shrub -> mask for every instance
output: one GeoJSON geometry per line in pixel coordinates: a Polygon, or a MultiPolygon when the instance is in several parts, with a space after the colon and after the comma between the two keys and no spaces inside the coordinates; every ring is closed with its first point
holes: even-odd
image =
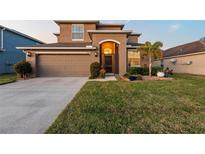
{"type": "Polygon", "coordinates": [[[130,74],[131,73],[126,73],[125,72],[124,77],[129,78],[130,74]]]}
{"type": "Polygon", "coordinates": [[[132,75],[138,75],[136,74],[144,75],[148,75],[149,73],[149,69],[148,68],[136,67],[131,67],[130,69],[129,67],[128,73],[132,75]]]}
{"type": "Polygon", "coordinates": [[[141,75],[149,75],[149,69],[150,68],[146,67],[145,68],[144,67],[141,75]]]}
{"type": "Polygon", "coordinates": [[[100,64],[97,62],[95,62],[91,64],[90,67],[90,75],[91,73],[90,79],[94,79],[98,77],[100,73],[100,64]]]}
{"type": "MultiPolygon", "coordinates": [[[[147,67],[142,68],[144,67],[131,67],[130,69],[129,67],[128,73],[131,75],[138,75],[136,74],[145,75],[149,75],[149,68],[147,67]]],[[[152,67],[152,75],[157,75],[157,71],[158,72],[162,71],[162,67],[152,67]]]]}
{"type": "Polygon", "coordinates": [[[106,70],[102,68],[100,71],[99,77],[101,78],[105,78],[106,70]]]}
{"type": "Polygon", "coordinates": [[[24,78],[28,77],[28,74],[29,76],[32,72],[32,68],[30,63],[25,61],[24,59],[23,61],[21,61],[15,64],[14,67],[15,72],[20,75],[20,76],[24,78]]]}
{"type": "Polygon", "coordinates": [[[143,80],[143,79],[142,75],[138,74],[137,76],[137,80],[143,80]]]}
{"type": "Polygon", "coordinates": [[[137,74],[137,68],[135,67],[131,67],[128,69],[128,73],[131,75],[137,74]]]}

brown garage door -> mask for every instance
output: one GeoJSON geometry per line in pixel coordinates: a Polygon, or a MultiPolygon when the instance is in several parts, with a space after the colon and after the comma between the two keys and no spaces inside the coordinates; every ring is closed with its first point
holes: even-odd
{"type": "Polygon", "coordinates": [[[38,76],[47,77],[54,77],[78,76],[89,76],[89,67],[91,62],[90,61],[90,55],[38,55],[37,62],[37,72],[38,76]]]}

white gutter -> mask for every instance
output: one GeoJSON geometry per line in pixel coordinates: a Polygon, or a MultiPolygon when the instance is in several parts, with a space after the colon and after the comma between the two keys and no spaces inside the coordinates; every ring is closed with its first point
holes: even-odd
{"type": "Polygon", "coordinates": [[[48,52],[38,51],[34,53],[37,54],[62,54],[75,55],[89,55],[92,53],[90,52],[48,52]]]}
{"type": "Polygon", "coordinates": [[[54,49],[58,50],[56,49],[64,50],[68,50],[66,49],[72,50],[70,49],[77,50],[94,50],[97,48],[95,47],[16,47],[16,49],[27,50],[43,49],[44,50],[54,49]]]}
{"type": "Polygon", "coordinates": [[[134,31],[128,30],[87,30],[88,33],[131,33],[134,31]]]}
{"type": "Polygon", "coordinates": [[[3,31],[6,29],[4,28],[2,29],[1,30],[1,48],[0,49],[3,50],[4,46],[3,47],[4,40],[3,42],[4,37],[3,36],[3,31]]]}
{"type": "Polygon", "coordinates": [[[139,48],[139,46],[135,46],[127,45],[126,48],[129,48],[132,49],[130,48],[134,49],[139,48]]]}
{"type": "Polygon", "coordinates": [[[205,51],[201,52],[193,53],[187,54],[179,55],[167,57],[162,58],[165,59],[176,58],[180,57],[191,56],[196,55],[205,54],[205,51]]]}

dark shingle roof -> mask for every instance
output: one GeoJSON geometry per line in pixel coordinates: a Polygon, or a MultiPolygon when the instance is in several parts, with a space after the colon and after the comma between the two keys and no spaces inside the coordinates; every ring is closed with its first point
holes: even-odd
{"type": "Polygon", "coordinates": [[[30,46],[28,47],[85,47],[91,45],[91,43],[89,42],[81,43],[83,42],[79,43],[56,43],[46,44],[42,44],[30,46]]]}
{"type": "Polygon", "coordinates": [[[166,57],[168,57],[182,55],[196,53],[200,52],[204,52],[205,50],[205,41],[203,40],[199,40],[201,41],[197,41],[189,43],[182,45],[181,45],[168,49],[163,52],[163,56],[166,57]]]}
{"type": "Polygon", "coordinates": [[[144,44],[140,43],[135,43],[127,42],[127,45],[136,46],[140,46],[144,44]]]}

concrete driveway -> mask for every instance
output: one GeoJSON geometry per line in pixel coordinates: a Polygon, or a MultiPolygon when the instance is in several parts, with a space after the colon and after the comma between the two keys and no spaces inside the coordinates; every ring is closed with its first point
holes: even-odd
{"type": "Polygon", "coordinates": [[[0,86],[0,133],[11,133],[20,134],[43,133],[52,123],[56,119],[59,114],[72,99],[75,95],[86,82],[88,78],[84,77],[67,77],[63,78],[36,78],[24,81],[20,81],[13,83],[0,86]]]}

